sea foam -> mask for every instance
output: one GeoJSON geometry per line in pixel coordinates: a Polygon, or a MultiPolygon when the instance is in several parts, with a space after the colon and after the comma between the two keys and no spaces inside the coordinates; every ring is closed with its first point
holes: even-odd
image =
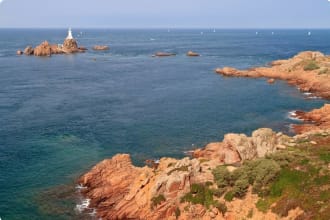
{"type": "Polygon", "coordinates": [[[296,110],[292,110],[294,111],[290,111],[287,115],[287,118],[294,121],[303,121],[301,119],[297,118],[296,110]]]}
{"type": "Polygon", "coordinates": [[[89,208],[90,203],[90,199],[84,199],[81,201],[82,202],[76,205],[75,209],[77,212],[81,213],[87,209],[89,208]]]}

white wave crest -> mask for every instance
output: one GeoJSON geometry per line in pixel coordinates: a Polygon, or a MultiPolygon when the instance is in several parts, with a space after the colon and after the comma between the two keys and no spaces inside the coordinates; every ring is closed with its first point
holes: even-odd
{"type": "Polygon", "coordinates": [[[75,208],[76,211],[80,213],[81,213],[85,210],[89,208],[90,203],[90,199],[83,199],[80,204],[77,204],[75,208]]]}
{"type": "Polygon", "coordinates": [[[303,121],[301,119],[297,118],[297,115],[295,109],[294,111],[290,111],[287,115],[287,118],[291,120],[298,121],[303,121]]]}

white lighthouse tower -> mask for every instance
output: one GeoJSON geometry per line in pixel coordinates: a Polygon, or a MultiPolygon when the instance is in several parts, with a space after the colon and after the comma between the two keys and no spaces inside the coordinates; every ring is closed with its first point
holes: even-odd
{"type": "Polygon", "coordinates": [[[68,31],[68,37],[67,35],[66,39],[73,39],[71,28],[69,28],[68,31]]]}

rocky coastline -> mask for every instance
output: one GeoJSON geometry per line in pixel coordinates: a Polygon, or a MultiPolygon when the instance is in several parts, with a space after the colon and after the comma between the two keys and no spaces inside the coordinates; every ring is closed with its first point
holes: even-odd
{"type": "Polygon", "coordinates": [[[57,45],[59,44],[51,44],[47,41],[42,42],[42,43],[34,48],[31,46],[27,46],[22,52],[21,50],[17,51],[17,55],[21,55],[24,54],[30,56],[28,55],[41,56],[48,56],[48,57],[54,54],[66,54],[81,53],[86,51],[87,49],[83,47],[78,47],[77,41],[74,39],[65,39],[63,43],[64,44],[57,45]]]}
{"type": "MultiPolygon", "coordinates": [[[[211,143],[199,149],[194,149],[192,156],[181,159],[163,158],[149,166],[137,167],[132,164],[129,154],[119,154],[96,165],[88,172],[79,178],[78,183],[85,188],[81,192],[86,198],[90,199],[90,207],[95,208],[97,217],[103,219],[146,219],[150,220],[163,219],[224,219],[228,220],[245,219],[330,219],[330,137],[330,105],[326,104],[321,108],[308,112],[296,111],[294,116],[304,123],[292,126],[297,135],[291,137],[281,133],[277,133],[268,128],[262,128],[254,131],[250,137],[244,134],[226,134],[221,142],[211,143]]],[[[301,91],[310,92],[322,98],[330,98],[330,72],[327,68],[330,57],[326,56],[319,52],[308,51],[300,53],[291,59],[274,61],[270,67],[263,67],[246,70],[239,70],[228,67],[216,69],[216,72],[225,76],[237,77],[268,78],[270,84],[277,80],[285,80],[289,83],[298,87],[301,91]]]]}
{"type": "Polygon", "coordinates": [[[326,99],[330,99],[330,56],[327,56],[320,52],[314,51],[304,51],[289,59],[273,61],[270,67],[259,67],[246,70],[239,70],[231,67],[217,68],[215,72],[224,76],[231,77],[265,78],[272,79],[268,82],[274,82],[275,79],[287,81],[291,85],[297,86],[302,92],[308,92],[313,94],[318,97],[321,97],[326,99]]]}

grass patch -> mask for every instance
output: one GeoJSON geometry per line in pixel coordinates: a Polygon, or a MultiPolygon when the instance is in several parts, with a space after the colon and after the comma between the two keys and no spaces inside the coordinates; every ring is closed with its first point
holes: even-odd
{"type": "Polygon", "coordinates": [[[315,70],[320,68],[315,61],[311,60],[312,61],[308,61],[308,62],[304,67],[303,69],[306,71],[310,71],[315,70]]]}
{"type": "Polygon", "coordinates": [[[256,204],[257,209],[262,212],[266,213],[269,209],[271,204],[272,204],[269,200],[263,199],[259,199],[257,203],[256,204]]]}
{"type": "Polygon", "coordinates": [[[328,72],[328,68],[322,68],[319,72],[318,74],[320,75],[325,74],[329,73],[328,72]]]}
{"type": "Polygon", "coordinates": [[[178,207],[175,209],[175,214],[177,220],[181,214],[181,212],[179,208],[178,207]]]}
{"type": "Polygon", "coordinates": [[[232,191],[230,191],[226,193],[224,197],[225,200],[229,202],[233,200],[234,196],[234,192],[232,191]]]}
{"type": "Polygon", "coordinates": [[[288,212],[291,210],[296,208],[300,205],[298,200],[293,198],[283,197],[281,200],[277,201],[276,205],[272,208],[272,211],[281,217],[285,217],[288,216],[288,212]]]}
{"type": "Polygon", "coordinates": [[[316,185],[321,185],[330,184],[330,176],[326,175],[323,176],[319,177],[317,177],[314,181],[316,185]]]}
{"type": "Polygon", "coordinates": [[[270,188],[270,196],[274,197],[278,197],[281,196],[284,190],[287,189],[293,190],[294,189],[301,189],[301,184],[308,178],[304,172],[295,170],[291,170],[287,168],[281,170],[280,174],[277,180],[277,181],[274,182],[270,188]]]}
{"type": "Polygon", "coordinates": [[[320,155],[320,159],[328,163],[330,163],[330,153],[321,153],[320,155]]]}
{"type": "Polygon", "coordinates": [[[199,160],[199,161],[201,164],[207,162],[209,162],[209,160],[204,158],[200,159],[199,160]]]}
{"type": "Polygon", "coordinates": [[[161,195],[156,196],[151,199],[152,205],[151,203],[152,208],[156,207],[162,203],[162,202],[166,201],[166,197],[165,199],[164,195],[160,194],[161,195]]]}
{"type": "Polygon", "coordinates": [[[224,204],[226,203],[218,202],[215,204],[215,206],[218,210],[218,211],[224,215],[227,211],[228,209],[226,205],[224,204]]]}
{"type": "Polygon", "coordinates": [[[171,175],[173,172],[178,171],[188,171],[188,166],[181,166],[183,167],[176,168],[168,172],[167,175],[171,175]]]}
{"type": "Polygon", "coordinates": [[[250,209],[249,214],[248,212],[247,218],[252,218],[254,213],[254,210],[252,209],[250,209]]]}

